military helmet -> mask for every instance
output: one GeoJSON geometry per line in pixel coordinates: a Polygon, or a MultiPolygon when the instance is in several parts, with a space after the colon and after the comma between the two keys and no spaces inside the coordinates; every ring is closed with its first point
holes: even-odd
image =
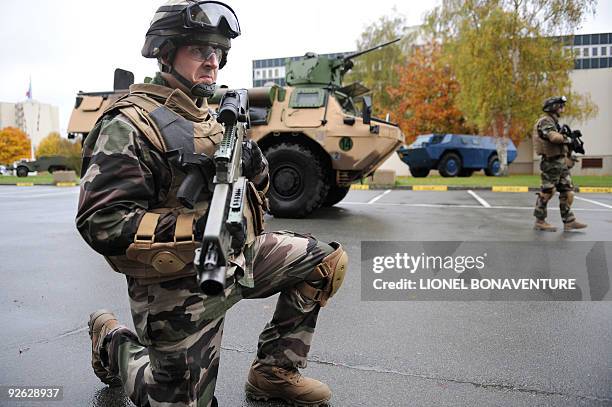
{"type": "Polygon", "coordinates": [[[241,33],[239,23],[235,12],[227,5],[218,1],[171,0],[157,9],[146,34],[145,42],[141,52],[144,57],[158,59],[168,56],[172,59],[173,54],[179,46],[203,43],[211,44],[218,47],[223,51],[219,66],[223,68],[227,61],[227,54],[231,46],[231,39],[238,37],[241,33]]]}
{"type": "Polygon", "coordinates": [[[555,97],[550,97],[545,100],[543,104],[543,108],[542,108],[544,112],[551,112],[556,111],[559,107],[563,105],[567,102],[567,98],[564,96],[553,96],[555,97]]]}

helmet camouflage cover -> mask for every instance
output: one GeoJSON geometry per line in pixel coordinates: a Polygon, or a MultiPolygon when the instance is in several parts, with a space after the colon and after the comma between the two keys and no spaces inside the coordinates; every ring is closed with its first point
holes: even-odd
{"type": "Polygon", "coordinates": [[[142,50],[142,55],[147,58],[160,58],[172,55],[179,46],[203,43],[210,44],[219,48],[224,52],[220,64],[221,69],[227,61],[227,54],[231,46],[231,39],[239,36],[241,32],[237,16],[229,6],[221,2],[216,1],[170,0],[157,9],[147,32],[142,50]]]}
{"type": "Polygon", "coordinates": [[[548,112],[556,111],[559,107],[563,105],[567,102],[567,98],[564,96],[555,96],[549,98],[544,101],[543,106],[543,111],[548,112]]]}

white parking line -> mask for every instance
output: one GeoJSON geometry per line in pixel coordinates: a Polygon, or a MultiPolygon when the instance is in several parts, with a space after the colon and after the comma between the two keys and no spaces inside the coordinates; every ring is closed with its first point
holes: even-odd
{"type": "MultiPolygon", "coordinates": [[[[527,207],[519,206],[490,206],[490,208],[486,208],[480,205],[467,205],[445,204],[436,204],[416,203],[412,204],[408,203],[374,203],[378,206],[400,206],[413,207],[436,208],[450,208],[473,209],[491,209],[514,210],[533,210],[532,206],[527,207]]],[[[572,208],[572,211],[597,212],[611,212],[611,209],[601,209],[579,208],[572,208]]],[[[342,201],[338,204],[339,206],[346,205],[369,205],[369,202],[359,202],[342,201]]]]}
{"type": "Polygon", "coordinates": [[[597,201],[585,198],[580,197],[578,196],[574,196],[574,198],[579,200],[591,203],[597,205],[607,208],[612,209],[612,205],[605,204],[597,201]]]}
{"type": "Polygon", "coordinates": [[[366,203],[368,204],[372,204],[374,203],[384,196],[391,192],[392,190],[388,189],[390,190],[387,190],[373,198],[371,200],[366,203]]]}
{"type": "Polygon", "coordinates": [[[473,191],[471,190],[466,191],[479,202],[483,207],[487,208],[491,208],[491,205],[485,200],[478,195],[473,191]]]}

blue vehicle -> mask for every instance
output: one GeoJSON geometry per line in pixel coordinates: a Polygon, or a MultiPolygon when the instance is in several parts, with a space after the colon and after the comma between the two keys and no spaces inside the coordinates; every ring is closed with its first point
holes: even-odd
{"type": "MultiPolygon", "coordinates": [[[[496,141],[495,137],[483,136],[448,134],[429,134],[420,136],[410,145],[401,147],[397,152],[399,156],[409,167],[411,174],[415,177],[426,177],[431,169],[437,169],[443,177],[469,177],[476,171],[483,169],[487,176],[495,176],[499,174],[500,164],[496,148],[496,141]]],[[[507,148],[508,165],[516,159],[517,151],[513,142],[510,139],[507,148]]]]}

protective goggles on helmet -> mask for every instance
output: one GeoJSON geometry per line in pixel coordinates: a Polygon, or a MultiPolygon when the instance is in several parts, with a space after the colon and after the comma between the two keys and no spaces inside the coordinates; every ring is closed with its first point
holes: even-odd
{"type": "Polygon", "coordinates": [[[228,6],[220,2],[208,1],[202,1],[189,5],[186,9],[186,18],[185,25],[190,28],[199,28],[219,30],[225,33],[229,38],[235,38],[241,34],[240,28],[237,17],[233,10],[228,6]]]}
{"type": "Polygon", "coordinates": [[[220,48],[215,47],[211,45],[190,45],[186,47],[189,54],[193,59],[202,62],[209,60],[212,55],[215,54],[217,61],[221,61],[223,56],[224,51],[220,48]]]}

